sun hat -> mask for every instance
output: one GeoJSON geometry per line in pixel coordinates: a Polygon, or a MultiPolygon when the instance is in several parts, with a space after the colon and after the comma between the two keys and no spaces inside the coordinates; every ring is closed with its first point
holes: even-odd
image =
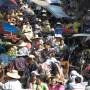
{"type": "Polygon", "coordinates": [[[59,38],[63,39],[63,36],[60,34],[55,34],[55,38],[59,38]]]}
{"type": "Polygon", "coordinates": [[[27,45],[27,42],[26,44],[23,40],[18,46],[23,47],[27,45]]]}
{"type": "Polygon", "coordinates": [[[28,56],[28,55],[23,53],[19,53],[15,56],[19,57],[28,56]]]}
{"type": "Polygon", "coordinates": [[[33,42],[32,41],[31,39],[33,35],[30,35],[30,33],[26,33],[24,34],[26,38],[29,42],[33,42]]]}
{"type": "Polygon", "coordinates": [[[50,24],[48,20],[47,21],[46,19],[45,24],[50,24]]]}
{"type": "Polygon", "coordinates": [[[62,23],[58,22],[55,24],[62,25],[60,24],[62,23]]]}
{"type": "Polygon", "coordinates": [[[7,76],[12,77],[10,78],[20,79],[20,75],[19,75],[17,70],[11,70],[11,72],[7,72],[7,76]]]}
{"type": "Polygon", "coordinates": [[[28,57],[33,59],[34,57],[35,59],[35,56],[31,54],[32,55],[28,55],[28,57]]]}
{"type": "Polygon", "coordinates": [[[31,39],[41,39],[41,36],[40,38],[37,34],[31,39]]]}
{"type": "Polygon", "coordinates": [[[70,74],[73,76],[78,76],[78,72],[76,70],[72,70],[70,74]]]}
{"type": "Polygon", "coordinates": [[[38,76],[41,75],[36,71],[33,71],[30,73],[35,75],[38,76]]]}
{"type": "Polygon", "coordinates": [[[46,17],[48,15],[45,13],[41,15],[44,17],[46,17]]]}

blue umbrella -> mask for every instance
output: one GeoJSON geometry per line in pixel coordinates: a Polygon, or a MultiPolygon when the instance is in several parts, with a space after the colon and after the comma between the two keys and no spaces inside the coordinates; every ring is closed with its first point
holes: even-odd
{"type": "Polygon", "coordinates": [[[11,23],[6,23],[6,22],[2,24],[3,30],[7,32],[13,33],[17,33],[21,30],[18,30],[15,26],[11,25],[9,24],[11,23]]]}
{"type": "Polygon", "coordinates": [[[45,7],[49,12],[57,18],[70,18],[64,11],[62,7],[54,5],[47,5],[49,6],[45,7]]]}

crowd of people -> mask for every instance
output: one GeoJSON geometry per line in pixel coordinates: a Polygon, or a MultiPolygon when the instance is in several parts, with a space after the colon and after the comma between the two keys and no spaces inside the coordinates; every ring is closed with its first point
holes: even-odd
{"type": "MultiPolygon", "coordinates": [[[[20,0],[18,3],[19,8],[11,10],[9,10],[5,12],[0,14],[0,18],[2,22],[7,22],[21,30],[19,35],[16,35],[17,38],[9,38],[9,40],[6,39],[4,35],[1,34],[0,37],[0,43],[1,43],[6,40],[10,42],[6,45],[1,44],[0,49],[0,90],[89,90],[90,88],[90,83],[85,81],[85,77],[84,79],[83,74],[80,73],[74,68],[71,69],[69,68],[72,63],[69,62],[69,55],[70,53],[69,46],[65,44],[63,33],[62,31],[66,29],[65,28],[62,23],[59,22],[61,21],[53,22],[53,23],[49,21],[49,17],[44,9],[41,9],[41,12],[39,12],[40,7],[37,7],[34,11],[34,7],[35,8],[31,2],[29,5],[24,2],[22,1],[24,0],[20,0]],[[41,14],[41,18],[36,16],[40,16],[41,14]]],[[[78,24],[74,22],[75,26],[76,34],[78,31],[78,24]]],[[[72,25],[74,24],[70,24],[68,27],[70,26],[71,27],[67,29],[72,29],[72,25]]],[[[14,35],[10,34],[7,36],[12,35],[12,36],[14,35]]],[[[76,63],[74,59],[74,63],[78,64],[76,63]]],[[[1,26],[0,29],[1,31],[1,26]]]]}

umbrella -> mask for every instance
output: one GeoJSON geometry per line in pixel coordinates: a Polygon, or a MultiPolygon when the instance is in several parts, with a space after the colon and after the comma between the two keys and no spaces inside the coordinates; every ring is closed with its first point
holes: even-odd
{"type": "Polygon", "coordinates": [[[0,0],[0,5],[7,4],[8,3],[17,4],[16,1],[17,0],[0,0]]]}
{"type": "Polygon", "coordinates": [[[0,9],[2,9],[2,8],[7,10],[11,9],[15,9],[19,7],[18,6],[15,0],[0,0],[0,9]]]}
{"type": "Polygon", "coordinates": [[[64,11],[62,7],[54,5],[49,5],[45,7],[49,12],[57,18],[70,18],[64,11]]]}
{"type": "Polygon", "coordinates": [[[12,34],[18,33],[21,31],[17,29],[19,28],[17,28],[9,23],[5,22],[3,23],[1,23],[0,26],[0,33],[14,33],[12,34]]]}
{"type": "Polygon", "coordinates": [[[38,5],[43,6],[48,6],[50,4],[45,0],[31,0],[32,2],[38,5]]]}

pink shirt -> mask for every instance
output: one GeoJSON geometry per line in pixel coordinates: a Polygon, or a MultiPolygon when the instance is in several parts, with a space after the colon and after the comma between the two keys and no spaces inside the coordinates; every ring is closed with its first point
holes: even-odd
{"type": "Polygon", "coordinates": [[[56,86],[49,85],[49,90],[65,90],[65,89],[64,85],[54,85],[56,86]]]}

